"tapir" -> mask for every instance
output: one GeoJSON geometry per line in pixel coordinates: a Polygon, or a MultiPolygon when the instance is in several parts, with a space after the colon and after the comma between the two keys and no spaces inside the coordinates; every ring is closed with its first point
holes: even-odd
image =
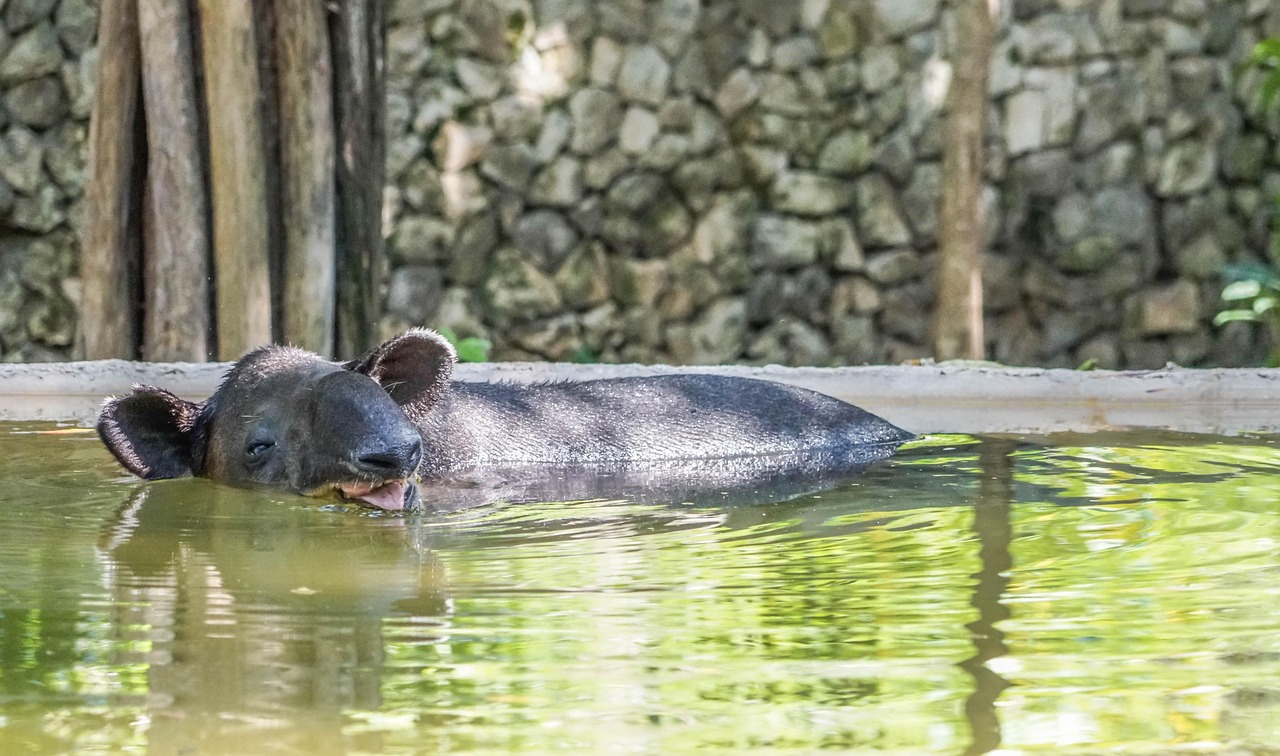
{"type": "Polygon", "coordinates": [[[145,480],[198,475],[235,486],[288,491],[309,496],[334,496],[384,510],[415,509],[421,503],[419,484],[466,470],[534,468],[580,470],[599,465],[622,471],[655,467],[696,469],[728,460],[735,475],[761,480],[773,473],[820,475],[887,455],[913,435],[872,414],[830,396],[769,381],[716,375],[684,374],[530,384],[452,380],[456,352],[445,338],[427,329],[412,329],[380,345],[361,359],[337,364],[300,348],[267,345],[235,362],[209,400],[196,404],[157,387],[135,386],[129,395],[105,401],[97,426],[100,438],[124,467],[145,480]]]}

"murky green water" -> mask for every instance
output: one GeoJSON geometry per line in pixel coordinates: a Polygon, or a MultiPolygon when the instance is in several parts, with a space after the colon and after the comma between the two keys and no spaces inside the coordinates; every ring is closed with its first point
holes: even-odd
{"type": "Polygon", "coordinates": [[[184,481],[141,486],[121,474],[91,434],[44,434],[52,425],[0,425],[0,753],[165,753],[169,754],[517,752],[642,753],[842,752],[915,754],[1028,753],[1275,752],[1280,733],[1280,453],[1274,441],[1113,436],[1029,442],[936,437],[835,490],[782,504],[723,507],[597,502],[494,506],[442,516],[400,518],[184,481]]]}

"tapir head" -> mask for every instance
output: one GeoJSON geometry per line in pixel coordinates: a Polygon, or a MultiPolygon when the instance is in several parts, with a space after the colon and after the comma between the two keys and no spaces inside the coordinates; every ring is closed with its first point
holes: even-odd
{"type": "Polygon", "coordinates": [[[336,494],[387,510],[415,506],[417,493],[412,481],[422,458],[422,440],[414,422],[430,411],[447,387],[456,356],[450,344],[432,331],[412,330],[380,346],[364,358],[342,365],[297,348],[268,346],[246,355],[230,369],[217,391],[204,404],[188,402],[162,389],[138,386],[126,397],[106,401],[97,426],[100,437],[124,467],[144,479],[202,476],[237,486],[289,491],[306,495],[336,494]]]}

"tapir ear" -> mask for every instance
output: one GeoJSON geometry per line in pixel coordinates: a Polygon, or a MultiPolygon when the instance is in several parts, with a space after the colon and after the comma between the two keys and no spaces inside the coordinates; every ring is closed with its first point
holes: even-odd
{"type": "Polygon", "coordinates": [[[146,386],[135,386],[132,393],[122,398],[108,400],[101,411],[97,428],[99,436],[121,464],[131,472],[145,479],[175,478],[193,475],[193,433],[200,411],[199,405],[184,400],[164,390],[146,386]]]}
{"type": "Polygon", "coordinates": [[[432,408],[448,385],[457,355],[452,345],[438,333],[425,329],[413,329],[386,342],[361,359],[348,364],[347,368],[366,375],[378,382],[399,405],[412,415],[420,415],[432,408]]]}

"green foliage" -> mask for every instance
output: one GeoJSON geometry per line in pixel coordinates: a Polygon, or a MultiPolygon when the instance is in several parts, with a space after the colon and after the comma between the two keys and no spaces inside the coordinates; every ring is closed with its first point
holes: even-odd
{"type": "MultiPolygon", "coordinates": [[[[1219,326],[1238,321],[1263,323],[1270,330],[1272,347],[1267,361],[1269,366],[1280,366],[1280,274],[1276,273],[1280,261],[1280,196],[1276,196],[1273,212],[1270,258],[1270,264],[1248,263],[1227,266],[1223,271],[1227,282],[1221,296],[1227,306],[1215,316],[1214,323],[1219,326]]],[[[1256,71],[1261,75],[1256,97],[1255,105],[1264,117],[1276,107],[1280,91],[1280,37],[1264,39],[1256,45],[1242,67],[1242,72],[1256,71]]]]}
{"type": "Polygon", "coordinates": [[[1264,39],[1256,45],[1245,63],[1245,68],[1259,71],[1262,75],[1257,98],[1257,105],[1264,114],[1274,106],[1280,93],[1280,37],[1264,39]]]}
{"type": "Polygon", "coordinates": [[[468,337],[459,339],[456,333],[452,329],[446,327],[437,329],[437,332],[453,345],[456,350],[459,362],[488,362],[492,344],[488,339],[476,337],[468,337]]]}

